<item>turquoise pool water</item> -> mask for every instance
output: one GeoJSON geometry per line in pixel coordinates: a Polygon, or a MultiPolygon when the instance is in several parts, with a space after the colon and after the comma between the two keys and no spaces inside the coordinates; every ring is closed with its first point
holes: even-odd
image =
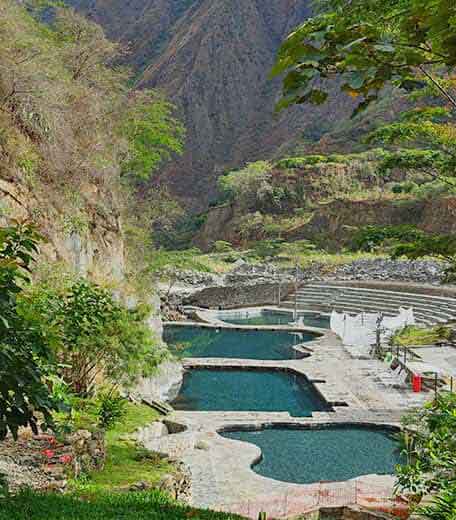
{"type": "MultiPolygon", "coordinates": [[[[293,314],[288,314],[269,312],[264,312],[260,315],[248,316],[248,310],[245,315],[241,313],[239,316],[220,318],[227,323],[243,325],[286,325],[293,321],[293,314]]],[[[303,317],[305,327],[306,326],[320,328],[330,328],[330,321],[329,317],[323,316],[316,314],[301,314],[297,317],[303,317]]]]}
{"type": "Polygon", "coordinates": [[[207,357],[275,360],[292,359],[296,357],[296,352],[291,348],[296,344],[315,339],[313,335],[309,333],[299,334],[299,335],[286,332],[260,331],[241,331],[225,329],[217,329],[194,327],[166,326],[163,337],[173,353],[181,357],[207,357]]]}
{"type": "Polygon", "coordinates": [[[296,376],[286,372],[276,371],[196,369],[192,369],[185,374],[182,388],[176,400],[172,403],[173,407],[179,410],[214,411],[267,411],[272,412],[287,411],[293,416],[311,416],[313,411],[319,411],[329,409],[319,397],[312,384],[307,381],[304,377],[296,376]]]}
{"type": "Polygon", "coordinates": [[[394,474],[395,466],[403,461],[398,449],[398,444],[387,431],[350,427],[344,428],[338,427],[329,429],[304,430],[284,429],[266,429],[254,432],[225,432],[220,435],[229,438],[249,442],[261,448],[264,458],[252,469],[260,475],[282,481],[302,484],[323,481],[344,481],[361,475],[374,474],[394,474]]]}

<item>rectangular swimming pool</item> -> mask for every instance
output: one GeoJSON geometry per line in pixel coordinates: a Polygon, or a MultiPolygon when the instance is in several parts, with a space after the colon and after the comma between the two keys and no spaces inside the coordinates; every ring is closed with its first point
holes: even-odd
{"type": "MultiPolygon", "coordinates": [[[[231,324],[248,325],[287,325],[294,321],[293,312],[275,312],[271,310],[245,310],[221,312],[219,319],[231,324]]],[[[330,320],[329,316],[324,316],[317,313],[298,313],[298,320],[302,320],[303,326],[328,329],[330,328],[330,320]]]]}
{"type": "Polygon", "coordinates": [[[280,331],[268,331],[221,329],[182,326],[166,326],[164,332],[164,339],[173,353],[179,357],[198,358],[205,357],[250,359],[281,360],[296,358],[296,351],[291,347],[295,345],[316,339],[316,336],[310,333],[292,333],[280,331]]]}
{"type": "Polygon", "coordinates": [[[289,412],[291,416],[302,417],[311,416],[313,411],[322,411],[330,409],[317,392],[314,387],[305,377],[288,372],[273,370],[204,369],[192,369],[185,374],[182,388],[176,400],[172,403],[173,407],[179,410],[204,411],[253,411],[276,412],[289,412]]]}

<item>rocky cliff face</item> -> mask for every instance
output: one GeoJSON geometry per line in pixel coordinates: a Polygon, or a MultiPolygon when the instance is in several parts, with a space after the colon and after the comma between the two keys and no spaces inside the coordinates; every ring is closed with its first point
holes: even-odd
{"type": "Polygon", "coordinates": [[[308,239],[325,246],[328,250],[337,250],[342,246],[348,244],[351,239],[354,229],[368,225],[376,225],[381,226],[409,224],[429,233],[451,234],[456,232],[456,199],[452,197],[420,200],[383,200],[335,201],[327,205],[323,205],[315,211],[310,221],[306,224],[293,230],[287,234],[286,239],[292,240],[308,239]]]}
{"type": "MultiPolygon", "coordinates": [[[[313,242],[328,251],[337,251],[349,244],[353,234],[353,230],[368,225],[375,225],[382,226],[408,224],[413,225],[426,232],[433,233],[451,234],[456,232],[456,198],[452,197],[420,200],[336,200],[330,203],[320,205],[313,211],[312,216],[308,222],[284,233],[283,238],[290,242],[305,239],[313,242]]],[[[194,243],[204,251],[210,251],[217,240],[224,240],[238,245],[239,240],[239,232],[238,228],[240,212],[236,205],[226,205],[210,209],[205,223],[195,238],[194,243]]]]}
{"type": "Polygon", "coordinates": [[[322,107],[298,107],[278,116],[273,113],[280,91],[280,81],[267,79],[274,61],[276,52],[284,37],[310,14],[310,0],[133,0],[129,3],[118,0],[67,0],[73,5],[103,25],[109,36],[130,44],[131,53],[126,60],[137,69],[139,86],[162,89],[176,103],[188,129],[186,152],[181,160],[165,169],[161,177],[186,204],[196,210],[205,208],[216,192],[216,177],[225,170],[257,159],[271,157],[281,148],[302,138],[316,140],[338,122],[347,118],[351,111],[352,102],[347,99],[335,99],[322,107]]]}
{"type": "Polygon", "coordinates": [[[124,245],[121,229],[119,214],[111,193],[104,193],[94,184],[86,184],[81,196],[85,201],[87,220],[83,225],[78,226],[66,219],[67,212],[64,202],[57,192],[53,193],[52,185],[31,188],[30,184],[22,180],[19,176],[9,179],[0,179],[0,199],[2,210],[0,218],[0,225],[7,225],[13,220],[29,220],[37,223],[46,240],[42,247],[42,255],[50,262],[62,262],[71,267],[82,276],[88,275],[120,282],[124,279],[125,269],[124,245]]]}

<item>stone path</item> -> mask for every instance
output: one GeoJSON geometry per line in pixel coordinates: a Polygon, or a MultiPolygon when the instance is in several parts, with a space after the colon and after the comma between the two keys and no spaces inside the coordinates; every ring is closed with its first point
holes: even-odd
{"type": "MultiPolygon", "coordinates": [[[[255,519],[259,510],[266,510],[270,515],[278,518],[315,509],[319,505],[336,505],[367,504],[385,510],[401,505],[391,501],[394,478],[390,476],[368,475],[346,482],[321,483],[302,485],[280,482],[260,476],[253,471],[252,466],[261,456],[261,450],[254,445],[221,437],[217,432],[235,426],[259,428],[266,425],[298,425],[302,427],[320,426],[338,423],[358,425],[372,424],[398,427],[401,416],[407,410],[421,405],[429,398],[429,394],[413,394],[411,389],[402,390],[383,386],[377,376],[388,368],[378,360],[353,358],[351,352],[342,346],[338,338],[327,330],[319,339],[305,344],[305,348],[311,352],[311,356],[303,359],[278,361],[219,359],[186,359],[183,364],[186,368],[223,366],[250,369],[261,368],[289,370],[307,377],[326,401],[334,406],[334,412],[316,412],[309,418],[292,417],[286,412],[218,412],[176,411],[169,419],[186,427],[186,432],[147,440],[146,448],[170,454],[184,461],[192,473],[193,505],[241,513],[255,519]]],[[[270,327],[258,326],[251,328],[265,330],[270,327]]]]}
{"type": "Polygon", "coordinates": [[[456,390],[456,348],[452,346],[431,346],[427,347],[415,347],[414,352],[422,359],[419,361],[412,361],[407,364],[411,369],[415,368],[417,372],[431,372],[434,370],[440,374],[444,374],[455,379],[454,383],[454,387],[456,390]]]}

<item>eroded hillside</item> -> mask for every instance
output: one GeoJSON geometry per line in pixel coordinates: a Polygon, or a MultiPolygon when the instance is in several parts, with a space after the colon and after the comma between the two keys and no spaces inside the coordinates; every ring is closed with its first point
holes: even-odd
{"type": "Polygon", "coordinates": [[[322,107],[298,107],[279,115],[274,113],[281,88],[280,79],[270,80],[269,73],[274,62],[277,49],[286,35],[310,14],[309,2],[293,0],[272,0],[268,2],[253,0],[183,0],[177,1],[149,0],[124,3],[117,0],[70,0],[72,4],[103,25],[110,36],[129,45],[131,51],[125,60],[136,68],[138,84],[143,87],[156,87],[165,91],[177,105],[187,127],[186,152],[180,160],[164,170],[162,178],[187,205],[194,209],[204,209],[216,194],[216,179],[224,171],[256,159],[274,156],[284,148],[293,148],[296,143],[315,143],[327,132],[349,118],[353,102],[343,96],[322,107]]]}

